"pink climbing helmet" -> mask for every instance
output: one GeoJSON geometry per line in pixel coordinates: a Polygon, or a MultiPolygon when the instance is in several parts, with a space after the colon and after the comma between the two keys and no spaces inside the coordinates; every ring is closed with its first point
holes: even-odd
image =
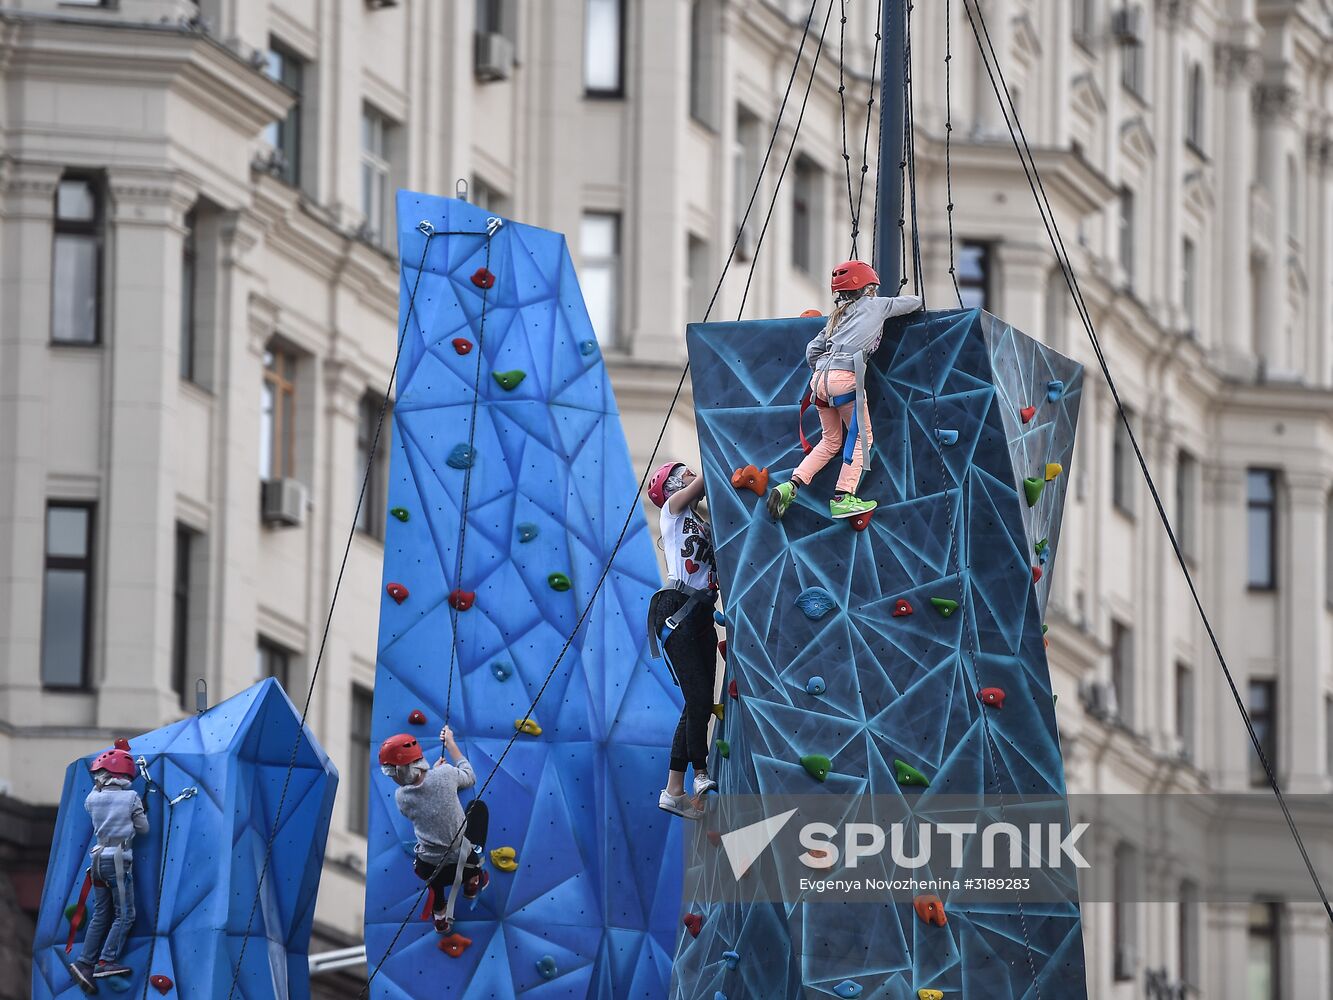
{"type": "Polygon", "coordinates": [[[137,773],[135,762],[129,753],[117,748],[103,752],[96,757],[90,766],[91,772],[104,771],[118,778],[133,779],[137,773]]]}
{"type": "Polygon", "coordinates": [[[663,508],[666,502],[665,489],[666,482],[675,468],[682,463],[676,462],[668,462],[657,469],[650,481],[648,491],[649,499],[659,508],[663,508]]]}

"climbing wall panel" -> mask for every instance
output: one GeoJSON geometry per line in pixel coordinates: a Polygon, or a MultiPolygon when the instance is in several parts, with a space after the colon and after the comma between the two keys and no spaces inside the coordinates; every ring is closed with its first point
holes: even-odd
{"type": "Polygon", "coordinates": [[[472,943],[454,958],[439,949],[436,932],[412,909],[422,885],[411,872],[413,832],[393,803],[394,784],[372,768],[366,930],[369,963],[380,963],[405,916],[412,916],[371,987],[374,997],[659,998],[666,994],[681,881],[679,832],[655,805],[681,700],[667,672],[645,656],[645,608],[660,579],[614,399],[565,243],[558,234],[506,221],[487,241],[487,214],[463,202],[401,191],[398,202],[405,338],[397,378],[372,746],[396,732],[417,732],[433,758],[439,754],[438,732],[446,717],[482,781],[499,765],[485,796],[491,819],[488,849],[512,847],[518,866],[512,873],[491,865],[491,882],[474,908],[459,904],[457,931],[472,943]],[[609,560],[610,572],[585,623],[555,671],[533,716],[541,733],[521,735],[501,764],[505,748],[575,626],[609,560]],[[636,509],[625,543],[611,556],[629,507],[636,509]],[[465,473],[471,459],[465,538],[461,531],[465,473]],[[471,595],[458,609],[449,604],[456,591],[471,595]],[[437,231],[427,248],[423,219],[437,231]],[[476,402],[472,455],[466,452],[476,402]]]}
{"type": "MultiPolygon", "coordinates": [[[[861,530],[827,515],[839,465],[835,460],[804,490],[781,523],[772,522],[754,492],[731,487],[732,471],[751,464],[768,470],[773,484],[787,479],[802,455],[798,437],[799,402],[809,378],[803,351],[823,319],[692,325],[688,340],[699,434],[728,624],[728,672],[738,687],[719,734],[729,743],[729,758],[711,761],[722,795],[907,795],[894,761],[903,760],[931,782],[931,793],[989,794],[991,803],[1027,796],[1063,797],[1065,785],[1041,624],[1061,517],[1081,389],[1082,368],[984,312],[927,313],[890,321],[868,375],[875,448],[859,494],[881,504],[861,530]],[[829,773],[821,783],[800,761],[813,753],[830,758],[829,773]],[[1003,707],[982,703],[987,687],[1001,690],[1003,707]]],[[[944,928],[923,923],[910,902],[720,903],[708,879],[732,877],[707,864],[698,884],[705,899],[686,902],[703,919],[699,934],[681,933],[672,996],[681,1000],[855,996],[901,999],[934,989],[951,998],[1086,997],[1078,899],[1018,905],[1011,896],[951,908],[944,928]]]]}
{"type": "MultiPolygon", "coordinates": [[[[317,890],[337,780],[336,771],[277,682],[271,678],[197,716],[129,740],[130,754],[146,758],[151,779],[172,798],[192,786],[198,793],[168,809],[160,792],[146,792],[142,778],[133,784],[149,810],[150,832],[135,839],[133,873],[136,921],[120,960],[135,973],[102,983],[101,991],[157,996],[144,979],[156,976],[164,994],[197,1000],[227,997],[248,924],[250,929],[235,996],[309,998],[308,949],[317,890]],[[251,911],[268,841],[295,744],[297,752],[259,904],[251,911]],[[170,834],[164,868],[163,847],[169,824],[170,834]],[[160,912],[157,899],[159,876],[163,880],[160,912]]],[[[67,770],[34,946],[33,999],[83,997],[64,964],[80,955],[86,918],[70,956],[64,951],[70,927],[65,911],[78,900],[93,834],[83,802],[93,787],[88,767],[96,753],[72,763],[67,770]]]]}

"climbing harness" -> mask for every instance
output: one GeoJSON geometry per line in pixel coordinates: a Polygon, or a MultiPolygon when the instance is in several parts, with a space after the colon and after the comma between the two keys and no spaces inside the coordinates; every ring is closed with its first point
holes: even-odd
{"type": "Polygon", "coordinates": [[[652,656],[665,662],[677,686],[681,686],[679,677],[666,651],[666,645],[672,633],[700,608],[705,607],[712,608],[716,601],[716,592],[710,588],[695,588],[673,579],[666,587],[656,592],[650,600],[648,616],[648,641],[652,656]],[[667,597],[675,593],[683,593],[687,598],[686,603],[670,615],[664,615],[662,607],[667,597]]]}
{"type": "Polygon", "coordinates": [[[863,474],[870,470],[870,451],[866,437],[860,433],[860,416],[863,410],[868,413],[868,402],[866,394],[866,379],[867,365],[864,351],[859,351],[852,355],[836,354],[832,356],[832,363],[819,369],[818,373],[824,376],[824,391],[822,396],[816,393],[807,385],[801,400],[798,422],[798,432],[803,452],[808,455],[813,449],[804,432],[804,416],[812,404],[818,408],[840,407],[849,403],[855,403],[843,448],[843,464],[850,464],[859,445],[861,454],[863,474]],[[836,370],[854,372],[856,387],[852,392],[831,396],[828,390],[829,373],[836,370]]]}

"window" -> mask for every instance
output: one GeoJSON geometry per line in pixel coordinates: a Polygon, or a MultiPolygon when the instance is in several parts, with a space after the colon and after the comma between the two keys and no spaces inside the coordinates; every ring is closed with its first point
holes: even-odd
{"type": "Polygon", "coordinates": [[[1333,696],[1325,696],[1325,733],[1326,755],[1326,774],[1333,777],[1333,696]]]}
{"type": "Polygon", "coordinates": [[[605,97],[623,97],[624,54],[624,0],[585,0],[584,67],[585,92],[590,96],[605,97]]]}
{"type": "Polygon", "coordinates": [[[47,507],[43,590],[41,676],[45,687],[79,689],[88,686],[93,578],[93,536],[94,508],[92,504],[52,502],[47,507]]]}
{"type": "Polygon", "coordinates": [[[1200,913],[1200,901],[1198,886],[1192,880],[1184,880],[1180,883],[1178,911],[1178,946],[1179,962],[1178,977],[1180,982],[1187,986],[1197,986],[1199,977],[1200,913]]]}
{"type": "Polygon", "coordinates": [[[1187,332],[1192,335],[1197,331],[1197,259],[1195,243],[1190,238],[1184,238],[1182,244],[1181,279],[1181,299],[1187,325],[1187,332]]]}
{"type": "Polygon", "coordinates": [[[1326,532],[1325,539],[1326,543],[1325,562],[1326,586],[1326,605],[1333,610],[1333,493],[1326,499],[1326,532]]]}
{"type": "Polygon", "coordinates": [[[750,259],[754,247],[753,229],[746,225],[746,216],[758,177],[761,163],[761,153],[760,118],[743,107],[738,107],[736,115],[736,132],[733,156],[733,195],[734,227],[738,235],[737,254],[740,259],[750,259]]]}
{"type": "Polygon", "coordinates": [[[181,311],[179,353],[179,376],[192,382],[195,378],[196,332],[197,238],[198,212],[192,208],[184,218],[185,235],[183,239],[181,281],[181,311]]]}
{"type": "Polygon", "coordinates": [[[1272,590],[1276,588],[1276,491],[1277,474],[1275,470],[1251,469],[1247,473],[1248,542],[1248,587],[1254,590],[1272,590]]]}
{"type": "Polygon", "coordinates": [[[351,742],[349,757],[351,764],[348,818],[348,828],[353,833],[365,836],[368,831],[368,812],[370,765],[370,745],[372,740],[373,696],[370,690],[354,683],[352,689],[350,734],[351,742]]]}
{"type": "MultiPolygon", "coordinates": [[[[1277,753],[1277,682],[1273,679],[1252,679],[1249,683],[1249,703],[1247,708],[1253,729],[1274,776],[1279,775],[1279,763],[1277,753]]],[[[1265,786],[1269,783],[1267,773],[1252,745],[1250,751],[1250,770],[1251,784],[1255,786],[1265,786]]]]}
{"type": "Polygon", "coordinates": [[[512,0],[476,0],[476,31],[483,34],[499,34],[514,40],[516,34],[514,19],[515,12],[512,0]]]}
{"type": "Polygon", "coordinates": [[[381,245],[387,244],[388,230],[387,222],[391,217],[389,202],[391,169],[389,159],[389,140],[394,124],[381,113],[369,105],[363,105],[362,118],[362,146],[361,169],[362,211],[366,233],[370,240],[381,245]]]}
{"type": "Polygon", "coordinates": [[[173,584],[172,654],[172,688],[185,706],[189,684],[191,565],[195,533],[179,523],[176,527],[173,584]]]}
{"type": "Polygon", "coordinates": [[[261,636],[257,641],[256,654],[256,674],[258,679],[274,678],[287,690],[291,677],[291,663],[292,655],[289,650],[261,636]]]}
{"type": "Polygon", "coordinates": [[[265,353],[261,402],[260,475],[263,480],[286,478],[293,476],[296,359],[294,354],[281,346],[271,343],[265,353]]]}
{"type": "Polygon", "coordinates": [[[1295,157],[1288,154],[1286,167],[1287,175],[1287,185],[1288,237],[1292,242],[1299,243],[1299,232],[1301,220],[1301,197],[1299,168],[1295,157]]]}
{"type": "Polygon", "coordinates": [[[1182,551],[1188,558],[1197,555],[1198,463],[1191,453],[1182,449],[1177,453],[1176,468],[1176,513],[1175,534],[1182,551]]]}
{"type": "Polygon", "coordinates": [[[1204,127],[1205,105],[1204,74],[1202,64],[1196,62],[1190,67],[1187,89],[1186,132],[1186,143],[1196,150],[1202,152],[1204,144],[1204,127]]]}
{"type": "Polygon", "coordinates": [[[1057,266],[1048,275],[1045,294],[1045,343],[1058,350],[1064,350],[1067,338],[1069,293],[1068,286],[1061,268],[1057,266]]]}
{"type": "Polygon", "coordinates": [[[1127,426],[1127,421],[1134,419],[1132,414],[1127,408],[1123,419],[1117,414],[1113,431],[1112,454],[1112,479],[1113,503],[1116,509],[1130,516],[1134,513],[1134,493],[1136,462],[1133,446],[1127,426]]]}
{"type": "Polygon", "coordinates": [[[964,241],[960,246],[956,268],[963,309],[988,309],[990,304],[990,247],[985,244],[964,241]]]}
{"type": "Polygon", "coordinates": [[[620,262],[619,258],[620,216],[614,213],[588,212],[582,218],[580,229],[580,253],[582,260],[580,280],[593,329],[600,343],[607,347],[617,343],[619,329],[619,308],[620,262]]]}
{"type": "Polygon", "coordinates": [[[100,340],[101,312],[103,203],[100,185],[91,178],[66,176],[59,181],[56,194],[52,272],[52,342],[66,344],[95,344],[100,340]]]}
{"type": "Polygon", "coordinates": [[[1136,891],[1138,862],[1136,849],[1125,841],[1115,847],[1113,869],[1113,903],[1114,975],[1116,982],[1135,979],[1138,964],[1137,949],[1137,926],[1136,891]]]}
{"type": "Polygon", "coordinates": [[[1134,284],[1135,197],[1129,187],[1122,187],[1119,197],[1119,259],[1126,288],[1132,289],[1134,284]]]}
{"type": "Polygon", "coordinates": [[[814,275],[823,265],[821,197],[822,192],[821,173],[817,165],[807,157],[801,156],[796,161],[793,189],[792,212],[792,261],[794,266],[807,274],[814,275]]]}
{"type": "Polygon", "coordinates": [[[710,129],[717,129],[717,88],[716,83],[717,41],[720,29],[718,21],[721,6],[714,0],[692,0],[690,11],[690,28],[689,109],[692,118],[710,129]]]}
{"type": "Polygon", "coordinates": [[[300,185],[302,173],[302,140],[301,127],[305,63],[301,58],[271,39],[267,57],[266,72],[269,77],[284,86],[296,96],[285,119],[270,124],[264,133],[266,139],[275,152],[274,173],[290,185],[300,185]]]}
{"type": "Polygon", "coordinates": [[[1073,39],[1086,47],[1090,43],[1095,21],[1095,12],[1093,0],[1071,0],[1072,5],[1071,20],[1071,32],[1073,39]]]}
{"type": "MultiPolygon", "coordinates": [[[[1145,50],[1142,38],[1136,35],[1123,35],[1120,41],[1122,59],[1121,76],[1122,85],[1134,95],[1144,97],[1145,50]]],[[[1141,10],[1125,10],[1123,14],[1142,16],[1141,10]]]]}
{"type": "Polygon", "coordinates": [[[389,445],[393,406],[386,407],[381,425],[381,408],[384,403],[383,397],[369,391],[362,399],[358,411],[357,456],[355,470],[355,490],[359,493],[364,477],[365,483],[365,494],[362,500],[357,522],[357,529],[377,539],[383,540],[385,523],[390,449],[389,445]],[[377,432],[380,440],[375,444],[377,432]]]}
{"type": "Polygon", "coordinates": [[[1118,621],[1113,621],[1111,627],[1111,683],[1115,698],[1116,716],[1124,725],[1132,727],[1134,716],[1134,666],[1133,633],[1129,627],[1118,621]]]}
{"type": "Polygon", "coordinates": [[[1194,688],[1193,671],[1187,663],[1177,661],[1175,671],[1175,683],[1176,735],[1181,758],[1192,762],[1194,755],[1194,688]]]}
{"type": "Polygon", "coordinates": [[[709,262],[709,250],[707,242],[691,234],[688,238],[687,263],[688,285],[687,300],[688,322],[702,322],[709,306],[715,284],[709,262]]]}
{"type": "Polygon", "coordinates": [[[1273,902],[1254,902],[1249,908],[1247,957],[1247,985],[1246,1000],[1277,1000],[1281,997],[1280,968],[1280,904],[1273,902]]]}
{"type": "Polygon", "coordinates": [[[469,190],[469,199],[471,203],[483,210],[502,217],[507,216],[510,210],[508,198],[497,188],[481,179],[474,176],[471,182],[469,190]]]}

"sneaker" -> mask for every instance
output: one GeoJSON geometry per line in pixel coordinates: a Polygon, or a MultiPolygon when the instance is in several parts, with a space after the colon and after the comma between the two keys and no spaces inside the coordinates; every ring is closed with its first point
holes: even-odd
{"type": "Polygon", "coordinates": [[[447,936],[452,933],[453,927],[453,920],[448,917],[443,911],[433,914],[434,927],[437,933],[443,936],[447,936]]]}
{"type": "Polygon", "coordinates": [[[700,798],[709,792],[716,791],[718,787],[717,782],[710,778],[706,771],[696,771],[693,786],[695,799],[700,798]]]}
{"type": "Polygon", "coordinates": [[[664,789],[660,794],[658,805],[659,809],[690,820],[697,820],[704,816],[702,812],[695,808],[686,795],[674,796],[664,789]]]}
{"type": "Polygon", "coordinates": [[[85,994],[95,994],[99,991],[94,981],[94,969],[92,965],[79,960],[69,966],[70,976],[85,994]]]}
{"type": "Polygon", "coordinates": [[[104,978],[118,976],[130,975],[132,971],[130,968],[120,964],[103,960],[98,962],[94,971],[94,978],[104,978]]]}
{"type": "Polygon", "coordinates": [[[464,899],[471,900],[476,899],[480,892],[488,886],[489,882],[489,874],[484,870],[470,877],[465,880],[463,890],[464,899]]]}
{"type": "Polygon", "coordinates": [[[774,521],[781,520],[794,500],[796,489],[795,485],[790,481],[778,485],[769,491],[766,502],[768,512],[774,521]]]}
{"type": "Polygon", "coordinates": [[[845,494],[841,500],[830,500],[830,514],[833,519],[840,519],[852,517],[874,510],[877,506],[877,501],[863,501],[850,494],[845,494]]]}

